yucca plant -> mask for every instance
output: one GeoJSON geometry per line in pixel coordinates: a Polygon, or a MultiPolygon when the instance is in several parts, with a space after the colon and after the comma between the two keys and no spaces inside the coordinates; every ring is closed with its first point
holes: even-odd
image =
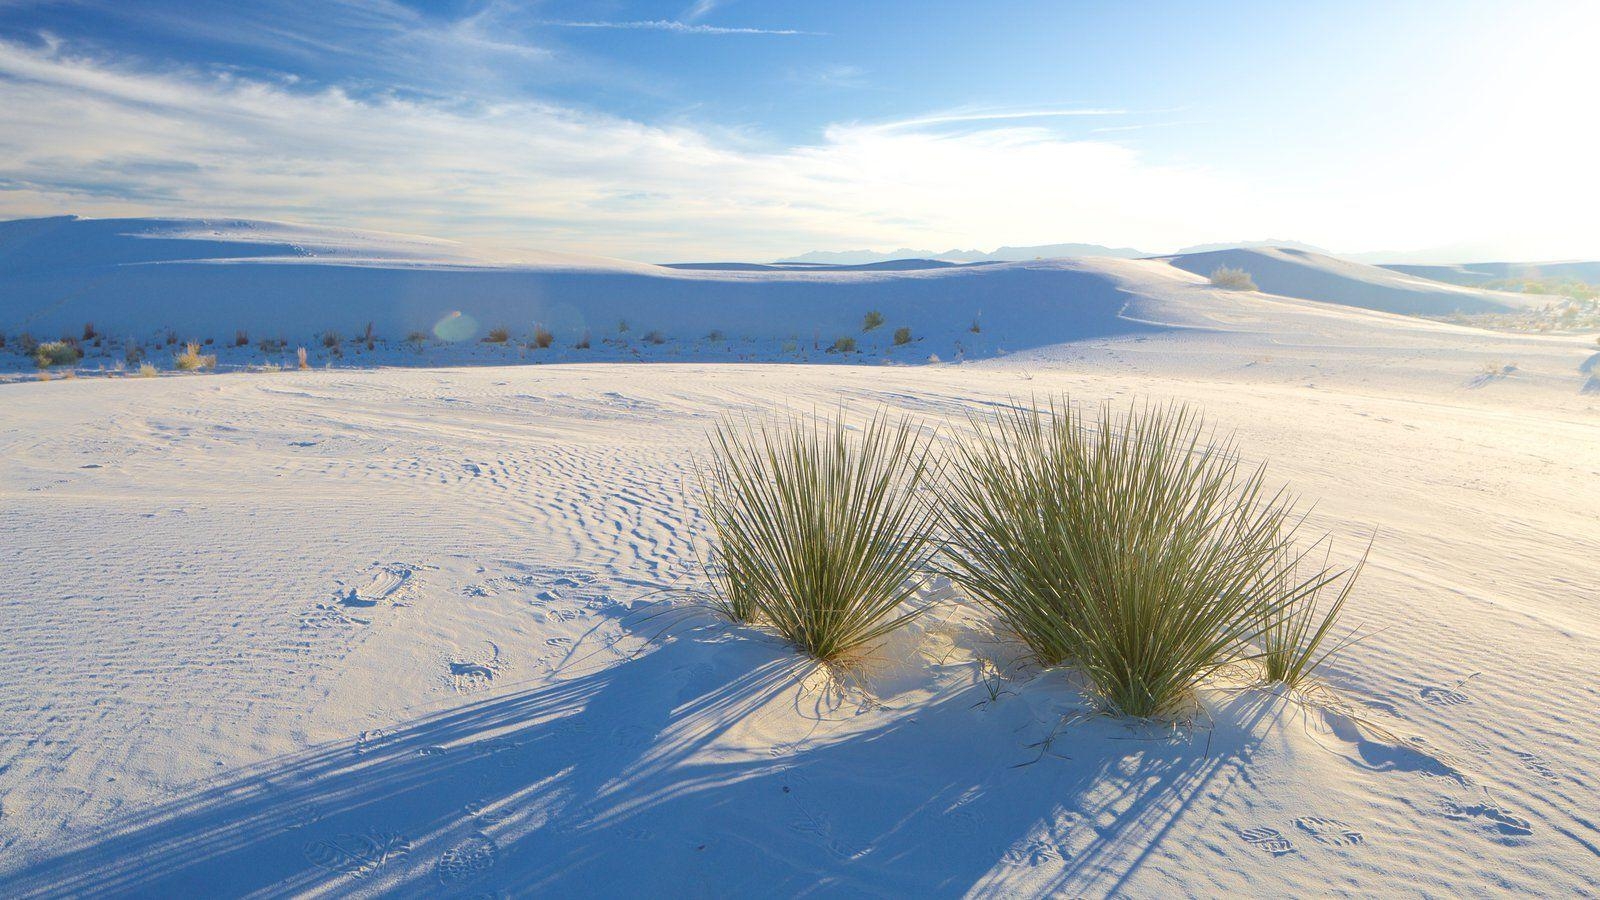
{"type": "Polygon", "coordinates": [[[956,450],[956,462],[939,489],[951,534],[944,567],[949,576],[1021,638],[1042,665],[1069,662],[1081,670],[1112,711],[1142,718],[1170,714],[1186,704],[1201,681],[1224,665],[1255,654],[1251,644],[1306,585],[1270,575],[1287,550],[1297,523],[1285,493],[1266,490],[1263,469],[1242,469],[1228,440],[1213,441],[1196,414],[1181,406],[1131,408],[1120,415],[1103,405],[1095,422],[1064,401],[1047,407],[1016,408],[975,423],[977,437],[956,450]]]}
{"type": "Polygon", "coordinates": [[[724,422],[713,431],[711,462],[701,473],[701,488],[713,544],[707,566],[717,605],[733,619],[765,623],[804,651],[822,660],[836,660],[887,634],[917,614],[901,607],[913,592],[935,549],[931,528],[937,510],[917,496],[930,477],[929,439],[914,423],[875,416],[859,431],[851,429],[842,411],[832,419],[796,415],[764,422],[724,422]]]}
{"type": "Polygon", "coordinates": [[[1335,570],[1324,564],[1309,580],[1298,577],[1305,556],[1286,553],[1270,576],[1284,602],[1271,611],[1262,623],[1259,638],[1259,659],[1266,681],[1283,684],[1292,689],[1302,687],[1325,661],[1350,643],[1352,637],[1332,645],[1326,644],[1366,561],[1366,555],[1351,569],[1335,570]],[[1320,596],[1342,578],[1342,584],[1324,610],[1320,596]]]}

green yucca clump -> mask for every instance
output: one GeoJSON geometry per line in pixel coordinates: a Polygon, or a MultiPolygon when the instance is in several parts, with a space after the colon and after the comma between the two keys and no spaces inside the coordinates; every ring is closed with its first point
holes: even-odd
{"type": "Polygon", "coordinates": [[[1200,419],[1182,406],[1133,408],[1120,415],[1102,406],[1097,422],[1065,404],[1006,411],[976,424],[978,438],[961,449],[940,490],[952,533],[946,571],[955,582],[999,616],[1045,666],[1069,662],[1081,670],[1111,710],[1142,718],[1179,711],[1202,680],[1230,662],[1258,655],[1251,645],[1317,581],[1295,582],[1279,570],[1294,530],[1288,498],[1265,490],[1262,469],[1242,471],[1227,441],[1209,445],[1200,419]]]}
{"type": "Polygon", "coordinates": [[[930,477],[929,439],[909,422],[894,423],[877,415],[859,432],[850,429],[842,413],[830,421],[806,415],[758,423],[723,423],[712,434],[712,462],[701,474],[702,494],[714,541],[709,568],[717,605],[734,620],[765,623],[809,654],[832,661],[888,633],[918,613],[900,611],[933,554],[932,523],[937,510],[914,496],[930,477]]]}

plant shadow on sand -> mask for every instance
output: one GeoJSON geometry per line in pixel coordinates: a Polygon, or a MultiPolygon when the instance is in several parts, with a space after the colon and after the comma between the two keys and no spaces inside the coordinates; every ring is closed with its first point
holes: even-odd
{"type": "Polygon", "coordinates": [[[1269,698],[1246,691],[1224,705],[1229,728],[1175,738],[1169,728],[1140,732],[1123,721],[1098,717],[1063,727],[1077,695],[1060,682],[1023,688],[1031,696],[990,703],[981,683],[941,692],[930,703],[898,710],[823,709],[822,691],[804,689],[807,666],[767,636],[699,618],[630,659],[588,674],[438,713],[231,772],[14,870],[0,887],[7,896],[274,896],[328,891],[409,895],[618,895],[650,884],[668,894],[933,894],[1113,890],[1127,881],[1189,807],[1243,778],[1274,705],[1269,698]],[[823,719],[863,721],[826,734],[823,719]]]}

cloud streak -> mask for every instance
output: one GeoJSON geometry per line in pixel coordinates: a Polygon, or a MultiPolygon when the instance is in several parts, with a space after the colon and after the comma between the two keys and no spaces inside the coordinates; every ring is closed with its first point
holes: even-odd
{"type": "Polygon", "coordinates": [[[822,33],[790,29],[772,29],[716,26],[671,20],[601,21],[543,20],[538,24],[568,28],[597,29],[642,30],[663,31],[684,34],[726,35],[770,35],[787,36],[818,35],[822,33]]]}

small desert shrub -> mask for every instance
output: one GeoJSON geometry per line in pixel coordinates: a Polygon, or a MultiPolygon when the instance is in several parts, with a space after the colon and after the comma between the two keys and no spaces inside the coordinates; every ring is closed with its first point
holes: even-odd
{"type": "Polygon", "coordinates": [[[16,341],[18,352],[24,355],[30,356],[34,354],[39,346],[39,342],[28,332],[23,332],[18,336],[16,341]]]}
{"type": "Polygon", "coordinates": [[[137,371],[138,376],[144,378],[153,378],[158,376],[158,370],[154,365],[146,361],[140,365],[137,371]]]}
{"type": "Polygon", "coordinates": [[[647,344],[660,345],[666,343],[666,338],[662,332],[658,330],[653,330],[646,333],[643,339],[647,344]]]}
{"type": "Polygon", "coordinates": [[[1295,525],[1286,495],[1265,490],[1263,469],[1242,470],[1229,442],[1210,443],[1199,418],[1183,407],[1136,407],[1119,416],[1104,406],[1094,422],[1066,404],[1007,411],[976,424],[977,438],[962,447],[941,492],[951,532],[947,574],[1021,638],[1044,666],[1069,662],[1080,670],[1111,710],[1140,718],[1179,712],[1205,678],[1227,664],[1261,655],[1251,646],[1302,597],[1315,595],[1321,577],[1300,581],[1281,567],[1290,550],[1295,525]]]}
{"type": "Polygon", "coordinates": [[[32,355],[37,366],[41,369],[47,369],[53,366],[68,365],[73,365],[82,359],[82,353],[80,349],[68,341],[54,341],[35,345],[32,355]]]}
{"type": "Polygon", "coordinates": [[[490,330],[484,339],[484,342],[503,344],[508,342],[510,338],[510,333],[508,328],[503,326],[499,326],[490,330]]]}
{"type": "Polygon", "coordinates": [[[885,319],[879,311],[874,310],[868,312],[864,317],[862,331],[869,332],[884,324],[885,319]]]}
{"type": "Polygon", "coordinates": [[[1259,290],[1251,275],[1243,269],[1223,265],[1213,270],[1209,277],[1210,283],[1215,286],[1233,290],[1254,291],[1259,290]]]}
{"type": "Polygon", "coordinates": [[[181,371],[191,371],[214,368],[217,361],[216,355],[202,355],[201,350],[202,344],[195,342],[188,342],[183,353],[174,356],[174,367],[181,371]]]}
{"type": "Polygon", "coordinates": [[[621,319],[618,323],[618,333],[626,333],[631,329],[626,319],[621,319]]]}
{"type": "Polygon", "coordinates": [[[234,347],[244,347],[249,345],[250,341],[247,330],[240,329],[236,331],[234,338],[234,347]]]}
{"type": "Polygon", "coordinates": [[[981,323],[981,317],[975,317],[969,329],[970,332],[976,334],[982,332],[981,323]]]}
{"type": "Polygon", "coordinates": [[[721,342],[727,339],[726,335],[721,329],[714,329],[706,335],[706,340],[714,342],[721,342]]]}
{"type": "Polygon", "coordinates": [[[532,336],[532,346],[541,349],[547,349],[553,344],[553,334],[546,328],[542,325],[536,324],[532,336]]]}
{"type": "Polygon", "coordinates": [[[406,340],[408,343],[419,349],[428,342],[429,336],[427,332],[418,330],[414,330],[408,333],[406,340]]]}
{"type": "Polygon", "coordinates": [[[328,330],[321,335],[321,342],[324,347],[331,349],[339,347],[342,342],[342,338],[336,331],[328,330]]]}
{"type": "Polygon", "coordinates": [[[830,348],[828,352],[845,353],[855,352],[856,348],[856,342],[853,337],[845,336],[838,337],[830,348]]]}
{"type": "Polygon", "coordinates": [[[7,345],[7,338],[6,334],[2,331],[0,331],[0,349],[4,349],[7,345]]]}
{"type": "Polygon", "coordinates": [[[83,327],[82,338],[83,341],[93,341],[98,335],[93,322],[91,321],[85,323],[83,327]]]}
{"type": "Polygon", "coordinates": [[[575,349],[584,350],[590,349],[591,345],[591,335],[589,330],[586,328],[574,346],[575,349]]]}
{"type": "Polygon", "coordinates": [[[124,344],[124,361],[125,365],[130,367],[138,365],[144,361],[145,355],[144,348],[134,338],[129,338],[124,344]]]}
{"type": "Polygon", "coordinates": [[[374,323],[370,320],[365,327],[363,337],[363,341],[367,350],[371,351],[375,349],[375,339],[374,323]]]}
{"type": "Polygon", "coordinates": [[[912,333],[910,328],[902,326],[895,331],[893,337],[893,343],[898,346],[909,344],[912,339],[912,333]]]}
{"type": "Polygon", "coordinates": [[[287,346],[287,341],[283,338],[264,338],[259,341],[257,346],[260,351],[265,354],[274,354],[283,352],[287,346]]]}
{"type": "Polygon", "coordinates": [[[832,661],[880,637],[918,614],[901,608],[917,587],[920,574],[933,553],[932,526],[937,510],[915,496],[930,474],[929,441],[914,424],[875,417],[860,431],[851,430],[842,413],[831,421],[801,416],[755,424],[725,422],[713,432],[711,466],[701,472],[701,490],[713,540],[709,569],[717,604],[734,620],[763,622],[810,655],[832,661]]]}
{"type": "Polygon", "coordinates": [[[298,347],[296,351],[297,363],[297,368],[301,370],[307,370],[309,366],[306,347],[298,347]]]}

